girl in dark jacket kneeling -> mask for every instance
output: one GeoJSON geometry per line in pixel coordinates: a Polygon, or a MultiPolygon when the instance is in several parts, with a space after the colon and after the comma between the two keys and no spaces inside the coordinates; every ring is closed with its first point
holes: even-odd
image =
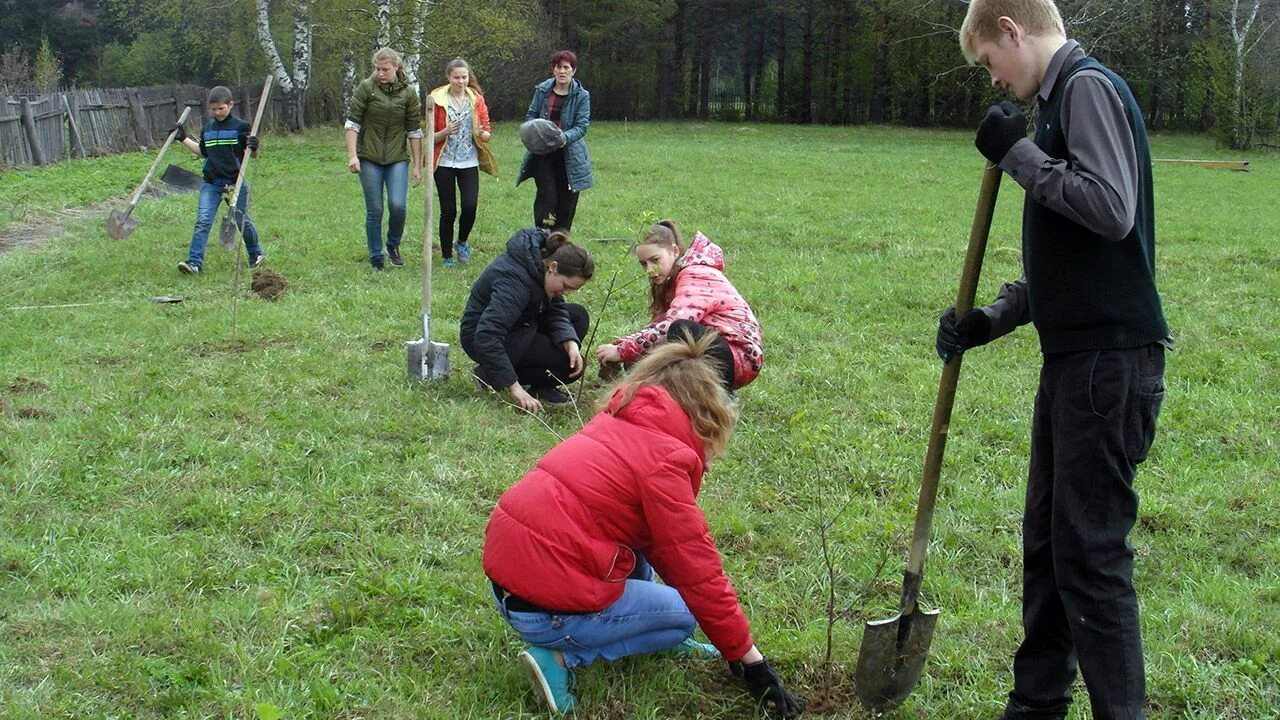
{"type": "Polygon", "coordinates": [[[564,302],[564,296],[581,288],[594,274],[594,264],[589,252],[571,242],[566,232],[529,228],[517,232],[508,242],[506,252],[495,259],[474,282],[461,320],[460,342],[467,355],[479,365],[472,372],[481,384],[493,390],[506,390],[518,406],[529,413],[540,411],[543,403],[558,405],[570,402],[570,398],[557,386],[569,383],[583,372],[584,364],[579,345],[590,324],[586,308],[564,302]]]}
{"type": "Polygon", "coordinates": [[[670,340],[648,353],[602,405],[601,411],[577,433],[553,448],[515,485],[502,494],[486,528],[483,563],[500,614],[530,646],[518,656],[542,701],[557,713],[574,709],[573,669],[591,662],[659,652],[676,657],[730,660],[752,696],[786,718],[799,714],[802,705],[786,690],[755,644],[746,618],[696,500],[707,462],[723,453],[736,421],[736,409],[720,379],[720,369],[707,353],[716,333],[707,333],[696,341],[687,334],[670,340]],[[696,626],[703,630],[711,645],[691,639],[696,626]],[[666,583],[654,582],[655,571],[666,583]]]}

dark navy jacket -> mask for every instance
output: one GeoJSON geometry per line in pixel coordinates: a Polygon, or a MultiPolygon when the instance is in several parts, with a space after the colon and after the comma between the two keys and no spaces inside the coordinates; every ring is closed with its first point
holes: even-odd
{"type": "Polygon", "coordinates": [[[536,227],[519,230],[509,241],[506,252],[495,259],[474,282],[461,320],[460,343],[469,357],[480,364],[484,379],[496,389],[505,389],[518,380],[513,360],[517,361],[524,356],[536,333],[548,335],[555,344],[578,340],[562,298],[549,298],[545,291],[542,252],[548,233],[536,227]]]}

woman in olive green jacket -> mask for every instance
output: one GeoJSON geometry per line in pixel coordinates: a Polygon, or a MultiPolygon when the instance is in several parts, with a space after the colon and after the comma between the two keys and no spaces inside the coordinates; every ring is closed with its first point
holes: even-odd
{"type": "Polygon", "coordinates": [[[383,47],[372,56],[373,74],[361,82],[354,92],[345,126],[349,170],[360,176],[366,207],[366,232],[370,261],[374,270],[382,270],[384,266],[382,234],[383,192],[385,187],[387,209],[389,213],[386,242],[387,255],[394,267],[404,265],[399,249],[406,217],[408,174],[412,173],[414,187],[421,183],[422,108],[415,88],[408,83],[401,57],[395,50],[383,47]]]}

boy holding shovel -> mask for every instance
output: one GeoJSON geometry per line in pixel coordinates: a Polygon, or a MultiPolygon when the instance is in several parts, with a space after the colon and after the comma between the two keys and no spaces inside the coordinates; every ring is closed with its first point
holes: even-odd
{"type": "Polygon", "coordinates": [[[1003,286],[994,303],[956,318],[951,308],[941,316],[935,344],[943,361],[1031,322],[1039,334],[1043,362],[1033,416],[1030,464],[1023,523],[1023,641],[1014,658],[1014,683],[1002,719],[1065,718],[1078,665],[1088,689],[1094,719],[1144,718],[1145,678],[1137,599],[1132,580],[1133,551],[1126,538],[1136,520],[1138,499],[1132,482],[1152,443],[1163,394],[1164,349],[1172,345],[1154,278],[1154,231],[1150,157],[1142,114],[1125,82],[1066,37],[1060,14],[1052,0],[972,0],[959,35],[964,56],[988,69],[994,86],[1038,105],[1034,139],[1027,138],[1024,113],[1008,100],[992,106],[978,128],[976,148],[1027,190],[1023,216],[1023,278],[1003,286]]]}
{"type": "MultiPolygon", "coordinates": [[[[212,117],[203,127],[198,140],[188,137],[182,124],[175,125],[175,138],[196,155],[204,157],[203,180],[198,200],[196,220],[187,259],[178,263],[178,269],[184,274],[200,274],[209,233],[218,209],[218,205],[236,182],[246,148],[257,156],[258,138],[250,134],[250,123],[231,114],[234,101],[230,89],[218,85],[208,92],[208,107],[212,117]]],[[[235,205],[243,220],[243,235],[250,268],[259,268],[264,258],[256,229],[248,215],[248,183],[244,182],[235,205]]]]}

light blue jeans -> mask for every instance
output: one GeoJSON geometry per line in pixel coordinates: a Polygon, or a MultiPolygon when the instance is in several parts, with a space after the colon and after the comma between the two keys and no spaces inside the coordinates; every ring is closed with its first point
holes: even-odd
{"type": "Polygon", "coordinates": [[[501,598],[494,594],[498,611],[524,641],[532,645],[558,650],[562,653],[567,668],[586,665],[598,659],[612,661],[628,656],[655,653],[672,647],[691,637],[696,627],[696,621],[675,589],[653,581],[653,568],[637,554],[637,568],[626,581],[623,594],[615,603],[598,612],[577,615],[508,611],[501,598]]]}
{"type": "MultiPolygon", "coordinates": [[[[200,189],[195,226],[189,248],[187,262],[192,265],[202,266],[209,234],[220,203],[223,197],[223,190],[234,183],[213,183],[203,182],[200,189]]],[[[237,215],[243,218],[243,239],[247,253],[251,256],[262,253],[256,229],[248,215],[249,207],[249,183],[243,182],[237,202],[237,215]]]]}
{"type": "Polygon", "coordinates": [[[366,206],[366,232],[369,255],[371,259],[383,258],[382,220],[384,210],[383,195],[385,186],[386,206],[389,215],[386,242],[387,248],[397,248],[401,242],[406,216],[409,165],[407,161],[384,165],[361,159],[359,174],[366,206]]]}

